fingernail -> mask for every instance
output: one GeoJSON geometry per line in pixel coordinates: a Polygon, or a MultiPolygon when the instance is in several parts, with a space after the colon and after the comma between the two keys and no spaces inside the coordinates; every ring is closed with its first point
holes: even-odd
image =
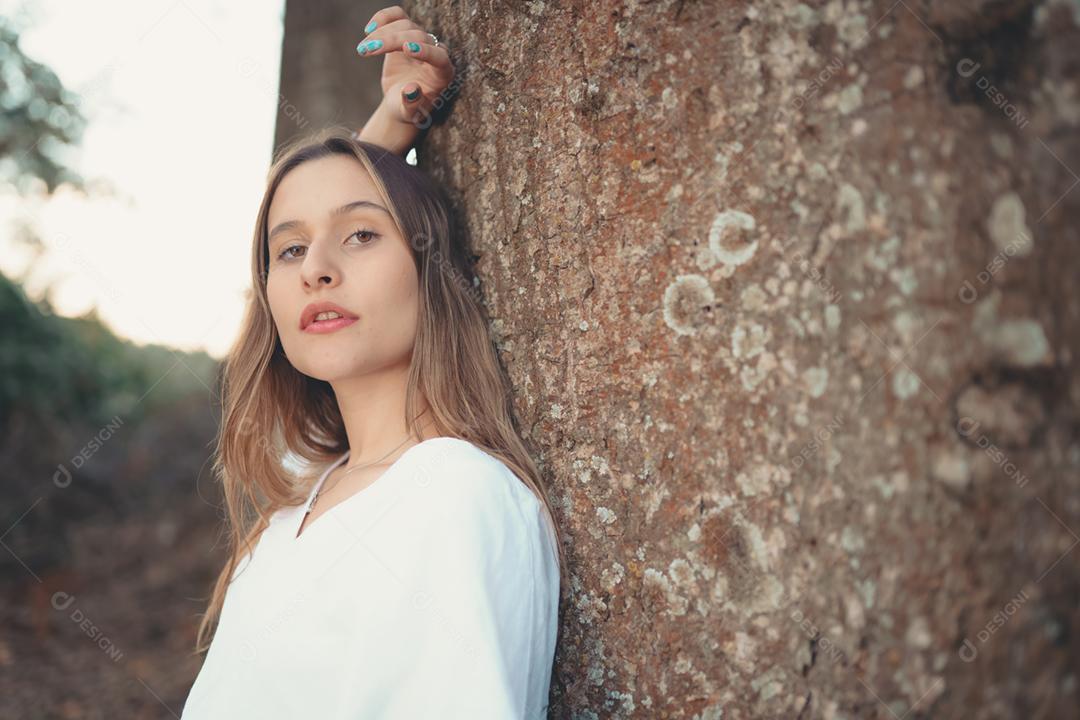
{"type": "Polygon", "coordinates": [[[366,53],[367,49],[366,42],[362,42],[357,45],[356,50],[358,54],[362,55],[366,53]]]}
{"type": "Polygon", "coordinates": [[[410,42],[406,44],[410,52],[417,53],[420,51],[420,45],[415,42],[410,42]]]}
{"type": "Polygon", "coordinates": [[[367,50],[376,50],[382,47],[383,43],[381,40],[371,40],[366,42],[367,50]]]}
{"type": "Polygon", "coordinates": [[[370,33],[376,29],[377,25],[376,21],[372,20],[364,29],[364,33],[370,33]]]}
{"type": "Polygon", "coordinates": [[[419,87],[411,92],[405,93],[405,98],[410,101],[414,101],[419,97],[420,93],[419,87]]]}

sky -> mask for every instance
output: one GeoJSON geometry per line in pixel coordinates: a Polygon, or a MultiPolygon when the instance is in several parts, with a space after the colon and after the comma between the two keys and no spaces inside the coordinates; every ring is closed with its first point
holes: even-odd
{"type": "Polygon", "coordinates": [[[84,3],[37,0],[33,3],[0,1],[0,14],[16,17],[23,28],[20,44],[25,55],[52,68],[66,88],[80,94],[88,125],[81,145],[66,162],[87,180],[109,183],[115,195],[86,197],[63,187],[51,198],[25,199],[0,182],[0,269],[10,277],[21,277],[32,257],[14,241],[13,223],[29,223],[47,249],[34,263],[26,288],[33,298],[52,285],[51,298],[59,315],[78,316],[96,306],[103,321],[116,333],[137,343],[158,343],[223,357],[237,334],[250,281],[249,255],[254,223],[273,149],[284,0],[225,2],[209,0],[102,0],[84,3]]]}

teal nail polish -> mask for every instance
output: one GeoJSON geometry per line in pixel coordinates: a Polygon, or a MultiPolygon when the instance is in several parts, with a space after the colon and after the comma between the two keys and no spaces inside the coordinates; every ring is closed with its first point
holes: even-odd
{"type": "Polygon", "coordinates": [[[420,95],[420,91],[421,90],[417,89],[413,91],[405,94],[406,99],[411,101],[416,99],[420,95]]]}
{"type": "Polygon", "coordinates": [[[406,44],[410,51],[415,53],[420,51],[420,45],[415,42],[410,42],[406,44]]]}
{"type": "Polygon", "coordinates": [[[363,55],[367,52],[366,42],[362,42],[357,45],[356,50],[358,54],[363,55]]]}
{"type": "Polygon", "coordinates": [[[383,43],[381,40],[372,40],[367,42],[367,50],[376,50],[382,47],[383,43]]]}
{"type": "Polygon", "coordinates": [[[364,33],[370,33],[376,29],[377,25],[376,21],[371,21],[364,29],[364,33]]]}

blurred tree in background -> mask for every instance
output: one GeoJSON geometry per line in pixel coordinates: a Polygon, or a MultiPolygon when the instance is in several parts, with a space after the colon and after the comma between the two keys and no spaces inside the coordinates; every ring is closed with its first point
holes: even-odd
{"type": "Polygon", "coordinates": [[[19,30],[11,19],[0,16],[0,110],[0,179],[10,181],[21,191],[27,190],[35,179],[43,181],[50,193],[65,182],[81,188],[84,179],[63,164],[60,155],[63,150],[79,143],[86,125],[86,119],[79,109],[77,96],[66,88],[50,68],[27,57],[19,47],[19,30]]]}
{"type": "MultiPolygon", "coordinates": [[[[161,717],[164,704],[177,713],[200,663],[190,652],[205,600],[186,591],[207,589],[222,560],[215,523],[219,492],[207,470],[220,411],[217,403],[219,362],[204,353],[186,353],[158,345],[142,346],[116,336],[93,310],[76,319],[56,315],[47,286],[36,300],[23,287],[36,267],[33,261],[21,278],[0,275],[0,483],[5,491],[0,509],[0,717],[161,717]]],[[[61,184],[85,191],[87,183],[65,161],[81,141],[86,122],[78,96],[67,89],[50,68],[26,56],[19,46],[20,20],[0,16],[0,183],[8,183],[22,196],[52,195],[61,184]]],[[[4,229],[39,258],[48,252],[31,219],[4,229]]]]}

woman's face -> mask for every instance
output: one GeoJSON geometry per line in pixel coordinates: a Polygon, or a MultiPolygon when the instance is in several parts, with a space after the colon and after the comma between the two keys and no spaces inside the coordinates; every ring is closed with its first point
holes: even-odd
{"type": "Polygon", "coordinates": [[[371,373],[409,361],[415,338],[418,306],[418,279],[410,248],[396,228],[366,169],[354,158],[336,155],[303,163],[289,172],[279,184],[268,211],[268,258],[267,292],[271,313],[287,357],[297,370],[319,380],[332,381],[371,373]],[[311,304],[334,303],[347,319],[311,322],[311,304]]]}

